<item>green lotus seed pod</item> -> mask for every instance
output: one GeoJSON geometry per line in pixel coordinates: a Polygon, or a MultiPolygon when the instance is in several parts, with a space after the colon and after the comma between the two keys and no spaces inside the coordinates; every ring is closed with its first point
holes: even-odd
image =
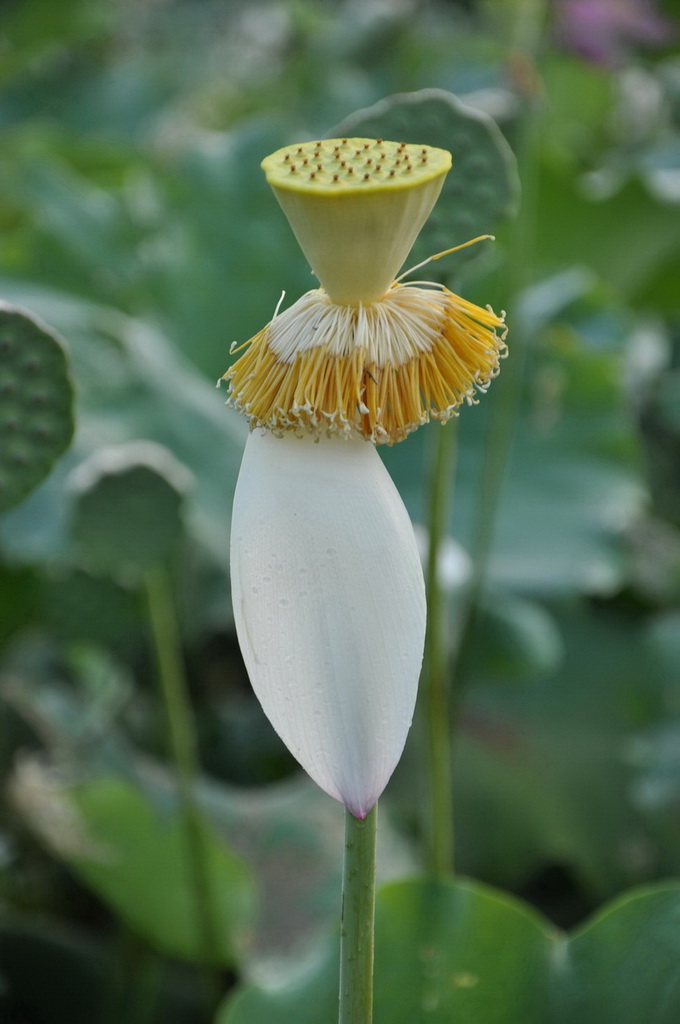
{"type": "Polygon", "coordinates": [[[152,442],[131,442],[99,451],[82,463],[71,475],[70,483],[74,491],[72,531],[88,568],[113,574],[132,571],[142,572],[165,561],[171,553],[183,531],[182,505],[190,483],[190,475],[168,450],[152,442]]]}
{"type": "Polygon", "coordinates": [[[49,473],[54,463],[67,448],[73,435],[73,390],[63,343],[49,327],[25,311],[0,302],[0,513],[21,502],[49,473]]]}

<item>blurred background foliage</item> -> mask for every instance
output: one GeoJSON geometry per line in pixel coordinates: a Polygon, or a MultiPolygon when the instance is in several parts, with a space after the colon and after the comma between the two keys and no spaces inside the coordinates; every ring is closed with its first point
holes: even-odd
{"type": "MultiPolygon", "coordinates": [[[[438,87],[494,119],[518,158],[523,193],[518,215],[499,226],[497,243],[456,268],[456,282],[473,300],[509,310],[511,358],[484,403],[461,416],[453,517],[441,569],[451,598],[451,636],[455,639],[470,586],[479,600],[455,673],[458,698],[455,779],[457,865],[465,874],[523,895],[561,926],[572,925],[628,886],[678,875],[680,863],[680,64],[677,16],[639,0],[430,0],[270,0],[6,0],[0,6],[0,297],[36,314],[66,339],[76,397],[75,441],[44,483],[0,520],[0,763],[4,785],[0,815],[0,1008],[8,1024],[204,1021],[203,951],[179,868],[178,812],[168,762],[144,581],[159,564],[173,582],[203,774],[200,788],[221,925],[211,955],[221,992],[242,975],[265,978],[310,950],[336,914],[342,813],[299,774],[251,696],[234,637],[228,587],[229,510],[246,429],[213,385],[227,367],[229,343],[251,336],[269,319],[283,288],[292,300],[314,283],[258,167],[263,155],[288,142],[328,134],[350,115],[392,94],[438,87]],[[57,1003],[48,980],[60,979],[57,1003]]],[[[384,878],[402,875],[420,864],[421,745],[417,726],[384,801],[381,866],[384,878]]],[[[427,521],[427,481],[435,424],[383,454],[417,525],[427,521]]],[[[463,237],[442,238],[439,249],[467,240],[464,209],[456,222],[463,237]]]]}

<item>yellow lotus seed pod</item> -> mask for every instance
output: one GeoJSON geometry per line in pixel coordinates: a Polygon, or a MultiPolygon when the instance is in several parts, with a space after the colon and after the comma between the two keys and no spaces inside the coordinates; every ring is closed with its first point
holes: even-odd
{"type": "Polygon", "coordinates": [[[333,303],[354,306],[378,301],[386,294],[435,203],[451,165],[451,155],[445,150],[378,139],[350,138],[305,143],[282,148],[263,160],[262,167],[311,267],[333,303]]]}

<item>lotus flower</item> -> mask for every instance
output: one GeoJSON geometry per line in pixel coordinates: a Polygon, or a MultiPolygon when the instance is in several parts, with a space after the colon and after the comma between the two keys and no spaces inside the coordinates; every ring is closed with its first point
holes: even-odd
{"type": "Polygon", "coordinates": [[[399,441],[431,417],[444,421],[488,386],[505,351],[502,317],[465,301],[438,284],[407,284],[395,277],[437,198],[452,159],[445,150],[370,139],[340,139],[288,147],[263,160],[264,171],[321,285],[303,296],[236,351],[242,354],[226,374],[232,405],[246,414],[251,426],[234,499],[231,551],[233,606],[238,637],[253,688],[275,729],[309,775],[359,819],[368,814],[386,785],[402,753],[415,706],[426,624],[425,589],[414,533],[403,503],[374,447],[399,441]]]}

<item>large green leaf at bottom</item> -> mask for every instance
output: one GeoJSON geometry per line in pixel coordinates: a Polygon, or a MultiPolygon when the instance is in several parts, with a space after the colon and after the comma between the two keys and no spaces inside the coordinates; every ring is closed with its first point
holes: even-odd
{"type": "MultiPolygon", "coordinates": [[[[676,1024],[680,1016],[680,975],[677,969],[680,946],[680,884],[626,894],[570,938],[557,932],[546,920],[521,902],[473,882],[409,880],[385,887],[378,893],[376,915],[375,1024],[524,1024],[651,1024],[676,1024]]],[[[337,949],[334,943],[315,967],[279,989],[245,988],[223,1005],[215,1024],[327,1024],[337,1013],[337,949]]]]}
{"type": "Polygon", "coordinates": [[[549,1024],[656,1024],[677,1024],[680,1015],[680,885],[667,885],[636,890],[614,901],[569,940],[561,939],[553,959],[554,1005],[549,1024]]]}

